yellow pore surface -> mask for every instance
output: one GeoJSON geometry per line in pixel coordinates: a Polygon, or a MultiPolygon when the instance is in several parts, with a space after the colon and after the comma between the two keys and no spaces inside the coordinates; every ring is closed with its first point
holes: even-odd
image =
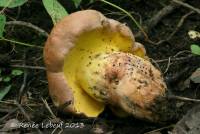
{"type": "MultiPolygon", "coordinates": [[[[91,117],[96,117],[103,111],[105,106],[101,101],[96,101],[99,99],[93,99],[94,97],[92,92],[89,86],[89,83],[87,83],[86,77],[84,81],[84,76],[88,77],[88,75],[81,74],[79,70],[86,70],[85,72],[88,72],[88,65],[92,64],[96,64],[100,62],[98,61],[92,61],[93,57],[97,56],[100,54],[107,54],[113,52],[131,52],[132,44],[133,43],[131,39],[126,38],[118,33],[113,33],[107,32],[103,30],[95,30],[84,34],[80,36],[77,42],[74,47],[67,55],[65,59],[64,66],[64,71],[68,84],[72,89],[74,94],[74,106],[77,111],[77,113],[84,113],[86,116],[91,117]]],[[[96,70],[97,65],[94,65],[94,70],[96,70]]]]}

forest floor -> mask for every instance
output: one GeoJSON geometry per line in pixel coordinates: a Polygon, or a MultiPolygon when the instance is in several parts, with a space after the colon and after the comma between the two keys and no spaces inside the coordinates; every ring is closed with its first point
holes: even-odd
{"type": "Polygon", "coordinates": [[[200,31],[200,0],[183,1],[193,7],[188,7],[180,3],[176,3],[176,0],[164,0],[160,1],[154,0],[127,0],[109,1],[131,13],[138,22],[144,29],[148,35],[148,39],[146,39],[127,15],[117,9],[99,1],[91,3],[84,0],[77,9],[71,1],[59,1],[66,9],[70,13],[80,10],[89,9],[94,9],[102,12],[107,17],[115,19],[128,25],[132,30],[137,41],[143,43],[147,51],[147,55],[152,59],[152,63],[162,71],[168,85],[170,91],[177,96],[191,98],[191,100],[182,98],[183,102],[178,103],[182,110],[180,118],[174,121],[170,121],[164,124],[160,124],[152,123],[133,118],[121,118],[113,116],[108,108],[97,118],[87,119],[89,118],[79,118],[61,114],[54,106],[48,92],[48,82],[46,78],[46,72],[43,57],[43,49],[47,36],[30,27],[24,26],[22,22],[18,25],[14,24],[17,21],[27,22],[40,28],[49,33],[53,26],[52,20],[46,11],[41,1],[30,0],[21,7],[11,9],[7,8],[3,11],[7,18],[7,23],[5,28],[4,37],[13,41],[0,40],[0,66],[1,72],[0,77],[8,77],[8,80],[2,81],[0,78],[0,89],[12,87],[7,94],[0,102],[0,133],[8,133],[1,131],[7,124],[7,129],[14,122],[20,122],[40,124],[49,120],[56,123],[63,121],[67,128],[62,130],[53,128],[20,128],[10,129],[9,132],[14,133],[70,133],[74,134],[85,133],[127,134],[141,134],[145,133],[152,134],[166,134],[173,130],[179,120],[193,107],[199,103],[200,95],[200,84],[190,80],[190,76],[196,69],[200,67],[200,57],[191,53],[190,46],[193,44],[200,44],[200,38],[193,39],[187,34],[191,30],[200,31]],[[39,47],[22,46],[15,41],[18,41],[39,46],[39,47]],[[83,128],[70,128],[70,126],[77,126],[83,125],[83,128]],[[13,70],[18,72],[20,74],[13,74],[13,70]]]}

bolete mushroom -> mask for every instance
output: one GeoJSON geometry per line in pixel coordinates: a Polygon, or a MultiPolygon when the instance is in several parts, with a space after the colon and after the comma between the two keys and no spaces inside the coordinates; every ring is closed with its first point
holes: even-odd
{"type": "Polygon", "coordinates": [[[160,72],[149,62],[143,45],[135,41],[134,37],[131,31],[126,25],[112,19],[107,18],[97,11],[93,10],[85,10],[70,14],[55,25],[45,44],[44,55],[45,62],[47,69],[47,73],[50,95],[54,103],[58,107],[62,107],[64,111],[78,115],[82,114],[88,117],[96,117],[103,111],[106,104],[112,107],[117,114],[123,111],[136,117],[147,119],[152,121],[160,119],[155,113],[156,110],[151,107],[159,100],[159,98],[165,96],[166,86],[160,72]]]}

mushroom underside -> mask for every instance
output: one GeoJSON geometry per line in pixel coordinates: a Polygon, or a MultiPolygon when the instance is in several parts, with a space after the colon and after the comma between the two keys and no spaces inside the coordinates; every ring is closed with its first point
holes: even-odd
{"type": "MultiPolygon", "coordinates": [[[[118,33],[112,33],[102,30],[97,30],[86,33],[84,35],[80,36],[75,46],[68,54],[65,58],[64,67],[64,72],[65,76],[73,90],[75,98],[75,107],[79,108],[81,112],[82,110],[87,113],[90,113],[87,110],[95,111],[96,107],[92,106],[101,106],[101,104],[110,104],[114,106],[116,105],[124,111],[137,117],[142,118],[146,118],[150,120],[154,120],[151,118],[152,114],[151,111],[147,109],[153,104],[155,99],[160,96],[165,95],[165,85],[162,79],[160,72],[148,61],[135,55],[131,48],[132,48],[133,42],[129,39],[123,36],[118,33]],[[89,107],[84,107],[87,105],[89,107]]],[[[116,113],[120,112],[115,111],[116,113]]]]}
{"type": "MultiPolygon", "coordinates": [[[[89,116],[96,117],[100,110],[102,113],[104,105],[100,100],[100,102],[90,96],[92,93],[87,94],[89,90],[85,90],[80,84],[81,83],[79,77],[81,74],[80,70],[82,70],[82,68],[86,69],[95,62],[95,58],[97,58],[102,55],[106,53],[111,53],[115,51],[119,51],[128,52],[131,50],[132,45],[132,41],[128,38],[124,37],[118,33],[111,33],[103,30],[96,30],[85,33],[79,37],[76,43],[76,44],[65,57],[63,70],[68,84],[71,88],[73,90],[74,100],[74,106],[77,110],[77,112],[82,113],[82,112],[89,116]]],[[[87,85],[85,82],[85,86],[87,85]]]]}

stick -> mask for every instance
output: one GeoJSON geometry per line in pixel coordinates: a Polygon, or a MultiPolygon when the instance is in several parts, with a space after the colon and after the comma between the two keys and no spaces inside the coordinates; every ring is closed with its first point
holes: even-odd
{"type": "Polygon", "coordinates": [[[182,6],[190,9],[194,11],[199,14],[200,14],[200,9],[194,7],[190,5],[179,0],[172,0],[173,2],[182,6]]]}
{"type": "Polygon", "coordinates": [[[193,102],[200,103],[200,100],[198,99],[194,99],[185,97],[172,95],[173,96],[169,96],[170,99],[173,99],[185,101],[189,101],[193,102]]]}
{"type": "Polygon", "coordinates": [[[45,106],[51,115],[53,119],[54,117],[54,119],[57,118],[49,106],[47,102],[47,101],[42,98],[41,98],[45,106]]]}
{"type": "Polygon", "coordinates": [[[192,14],[194,13],[194,11],[190,11],[190,12],[185,14],[185,15],[182,16],[175,29],[176,30],[172,30],[174,31],[169,35],[167,39],[161,40],[155,43],[155,45],[159,45],[163,43],[164,42],[169,41],[179,30],[183,24],[186,18],[192,14]]]}
{"type": "MultiPolygon", "coordinates": [[[[145,32],[148,34],[151,30],[153,28],[166,16],[172,12],[179,7],[180,7],[180,5],[173,2],[172,2],[167,6],[166,6],[159,11],[158,12],[156,15],[152,16],[152,20],[151,18],[147,23],[147,25],[145,29],[145,32]]],[[[140,32],[138,32],[135,36],[136,38],[143,39],[142,33],[140,32]]],[[[185,0],[181,0],[183,1],[185,0]]]]}
{"type": "MultiPolygon", "coordinates": [[[[23,107],[16,101],[15,102],[17,106],[24,116],[29,122],[32,122],[29,116],[25,111],[23,107]]],[[[37,128],[35,128],[37,132],[37,133],[42,134],[42,132],[37,128]]]]}
{"type": "Polygon", "coordinates": [[[6,120],[6,118],[7,118],[12,114],[14,113],[19,109],[17,108],[13,109],[11,110],[13,111],[11,111],[7,114],[4,116],[0,118],[0,123],[6,120]]]}
{"type": "Polygon", "coordinates": [[[32,29],[36,31],[37,32],[38,32],[42,35],[46,37],[48,37],[49,34],[44,30],[37,26],[32,24],[32,23],[21,21],[10,21],[6,22],[6,25],[15,25],[24,26],[32,29]]]}
{"type": "Polygon", "coordinates": [[[30,69],[41,70],[46,70],[46,68],[45,67],[37,66],[23,65],[10,65],[11,67],[22,68],[30,69]]]}
{"type": "MultiPolygon", "coordinates": [[[[183,57],[173,58],[172,56],[171,61],[177,61],[186,60],[192,57],[193,57],[193,55],[189,55],[185,57],[183,57]]],[[[170,59],[164,59],[160,60],[155,60],[155,62],[160,63],[168,61],[170,59]]]]}
{"type": "MultiPolygon", "coordinates": [[[[21,99],[23,95],[24,90],[26,86],[27,77],[27,73],[26,69],[24,69],[23,82],[21,86],[19,91],[18,102],[21,103],[21,99]]],[[[24,59],[23,64],[24,66],[26,63],[26,53],[24,49],[23,61],[24,59]]]]}

